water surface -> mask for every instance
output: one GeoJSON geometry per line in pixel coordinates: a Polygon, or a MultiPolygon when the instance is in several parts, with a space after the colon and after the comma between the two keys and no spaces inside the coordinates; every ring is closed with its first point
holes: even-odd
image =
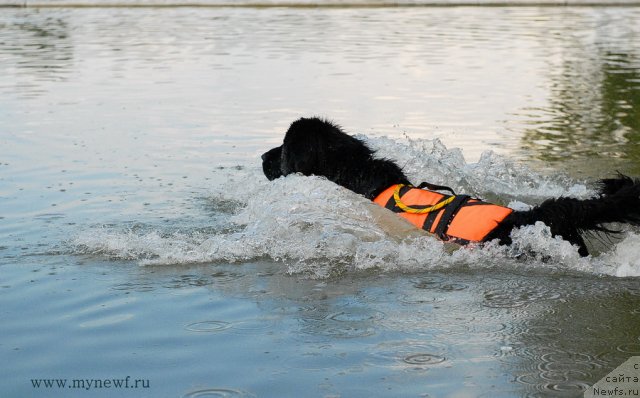
{"type": "Polygon", "coordinates": [[[278,143],[290,122],[299,116],[328,116],[404,167],[412,181],[427,180],[513,206],[530,206],[552,196],[588,197],[595,192],[590,180],[617,171],[640,175],[638,110],[640,86],[640,8],[541,8],[284,8],[4,9],[0,11],[0,224],[2,396],[245,396],[395,396],[575,396],[631,356],[640,354],[640,232],[631,228],[613,242],[590,239],[595,255],[584,260],[568,243],[550,237],[543,224],[518,231],[513,247],[470,248],[454,251],[434,239],[404,230],[364,199],[318,178],[287,177],[270,183],[262,176],[258,155],[278,143]],[[148,388],[33,388],[34,379],[126,379],[148,381],[148,388]]]}

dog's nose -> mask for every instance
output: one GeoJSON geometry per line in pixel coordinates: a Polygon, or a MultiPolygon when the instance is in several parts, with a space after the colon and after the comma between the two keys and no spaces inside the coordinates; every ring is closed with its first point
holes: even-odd
{"type": "Polygon", "coordinates": [[[266,160],[265,157],[266,159],[266,154],[268,153],[263,153],[261,156],[261,158],[264,162],[266,160]]]}

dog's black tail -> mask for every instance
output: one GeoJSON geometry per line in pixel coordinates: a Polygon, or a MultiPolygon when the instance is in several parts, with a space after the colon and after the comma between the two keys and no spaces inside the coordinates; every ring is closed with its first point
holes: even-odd
{"type": "Polygon", "coordinates": [[[531,210],[513,212],[505,221],[506,226],[500,226],[496,232],[495,236],[505,243],[510,243],[507,236],[512,228],[532,224],[538,221],[544,222],[550,229],[552,234],[579,246],[579,253],[584,256],[589,254],[581,233],[587,231],[594,231],[617,232],[605,228],[602,224],[611,223],[626,223],[634,225],[640,225],[640,180],[631,178],[620,174],[616,178],[604,179],[599,181],[600,188],[598,197],[587,199],[565,198],[549,199],[531,210]]]}
{"type": "Polygon", "coordinates": [[[618,172],[617,177],[614,178],[602,179],[599,182],[599,192],[601,196],[612,195],[624,188],[631,187],[629,186],[637,185],[638,181],[633,179],[618,172]]]}

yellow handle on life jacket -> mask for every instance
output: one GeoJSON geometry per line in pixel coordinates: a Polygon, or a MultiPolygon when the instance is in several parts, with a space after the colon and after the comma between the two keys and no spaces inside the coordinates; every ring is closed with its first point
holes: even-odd
{"type": "Polygon", "coordinates": [[[398,184],[395,189],[393,196],[397,206],[405,212],[415,214],[424,214],[439,210],[446,206],[454,200],[456,196],[452,196],[436,204],[429,207],[420,209],[411,207],[407,205],[402,202],[400,196],[400,189],[406,185],[398,184]]]}

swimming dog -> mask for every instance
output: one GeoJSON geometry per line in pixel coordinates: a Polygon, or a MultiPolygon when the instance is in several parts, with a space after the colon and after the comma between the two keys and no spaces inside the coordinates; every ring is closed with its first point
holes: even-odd
{"type": "Polygon", "coordinates": [[[640,181],[620,174],[616,177],[598,180],[598,194],[589,200],[566,197],[551,198],[529,210],[514,210],[507,207],[496,205],[465,195],[457,195],[449,188],[426,183],[416,186],[412,185],[399,166],[391,160],[376,157],[375,152],[362,141],[345,133],[339,126],[327,120],[315,118],[299,118],[291,124],[284,137],[283,144],[262,154],[263,172],[269,180],[295,173],[306,175],[322,176],[397,213],[418,227],[434,234],[442,240],[465,244],[472,242],[486,242],[496,239],[502,244],[511,244],[511,231],[515,228],[542,222],[548,226],[553,236],[558,236],[577,246],[580,255],[585,256],[589,254],[582,234],[587,231],[616,232],[604,227],[608,223],[626,223],[640,226],[640,181]]]}

